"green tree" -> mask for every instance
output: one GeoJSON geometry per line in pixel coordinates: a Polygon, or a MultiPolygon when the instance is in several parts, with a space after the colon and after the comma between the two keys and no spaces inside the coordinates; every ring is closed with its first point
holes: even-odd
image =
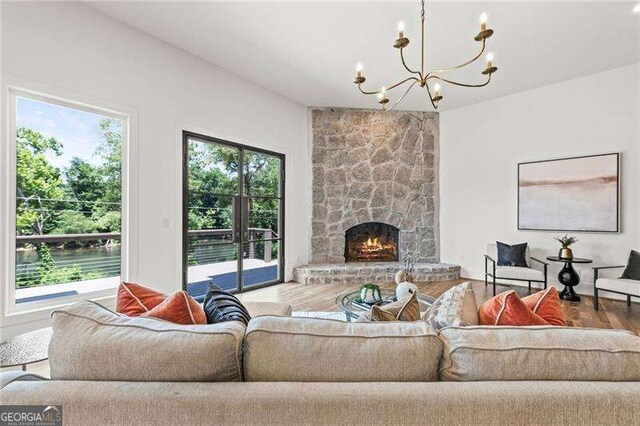
{"type": "Polygon", "coordinates": [[[91,217],[86,217],[82,212],[69,209],[62,211],[58,214],[57,225],[51,232],[53,234],[60,234],[64,235],[69,234],[83,234],[95,232],[96,228],[96,224],[91,217]]]}
{"type": "Polygon", "coordinates": [[[277,176],[279,172],[278,164],[279,160],[275,157],[264,154],[247,152],[244,153],[242,170],[239,170],[239,156],[236,150],[209,144],[208,148],[211,154],[211,160],[222,165],[229,176],[236,176],[240,171],[242,174],[244,193],[248,195],[253,195],[269,193],[274,195],[277,194],[277,176]]]}
{"type": "MultiPolygon", "coordinates": [[[[67,198],[78,200],[77,207],[84,216],[91,217],[96,209],[96,205],[100,203],[105,193],[106,189],[105,181],[100,172],[99,168],[77,157],[71,159],[69,167],[65,171],[65,175],[67,194],[67,198]]],[[[92,232],[88,230],[86,232],[92,232]]]]}
{"type": "Polygon", "coordinates": [[[96,229],[100,232],[119,232],[121,229],[121,213],[118,209],[118,211],[109,211],[100,216],[95,222],[96,229]]]}
{"type": "Polygon", "coordinates": [[[36,246],[36,251],[39,259],[38,276],[38,282],[45,282],[47,278],[55,269],[55,264],[51,255],[49,247],[45,244],[40,244],[36,246]]]}
{"type": "Polygon", "coordinates": [[[103,176],[105,187],[104,194],[101,201],[105,202],[112,203],[107,209],[113,211],[120,210],[122,178],[122,122],[119,120],[104,118],[99,122],[98,135],[100,142],[95,154],[100,157],[103,162],[100,168],[100,175],[103,176]]]}
{"type": "Polygon", "coordinates": [[[62,155],[62,144],[52,137],[47,137],[41,133],[25,128],[18,128],[17,133],[17,160],[16,164],[17,172],[17,215],[16,220],[18,233],[22,235],[29,235],[33,234],[42,235],[46,233],[55,226],[57,200],[63,199],[62,179],[60,170],[50,164],[47,158],[47,154],[52,154],[58,156],[62,155]]]}
{"type": "Polygon", "coordinates": [[[193,143],[189,147],[190,152],[189,169],[189,205],[190,211],[189,215],[190,229],[199,229],[230,228],[232,224],[231,211],[232,213],[233,196],[237,191],[237,182],[216,166],[216,160],[207,149],[203,149],[202,145],[193,143]]]}

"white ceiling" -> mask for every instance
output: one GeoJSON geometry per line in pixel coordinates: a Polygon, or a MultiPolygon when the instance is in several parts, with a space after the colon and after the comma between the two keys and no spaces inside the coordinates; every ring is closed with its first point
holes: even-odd
{"type": "MultiPolygon", "coordinates": [[[[352,80],[356,62],[364,62],[367,88],[374,90],[406,77],[392,43],[397,36],[397,21],[404,20],[411,43],[406,50],[407,62],[417,69],[419,63],[419,0],[408,2],[184,2],[90,2],[89,6],[269,89],[303,105],[376,108],[375,98],[359,94],[352,80]]],[[[480,46],[473,38],[479,29],[478,17],[483,10],[489,15],[489,26],[497,32],[488,42],[489,50],[495,53],[495,64],[500,68],[490,85],[479,90],[447,86],[443,87],[442,111],[634,63],[640,62],[640,14],[631,12],[636,2],[428,2],[426,40],[427,58],[425,68],[440,68],[458,64],[472,57],[480,46]]],[[[430,110],[431,106],[422,91],[415,89],[402,103],[402,109],[430,110]]],[[[454,78],[469,82],[481,82],[484,60],[466,70],[457,72],[454,78]]]]}

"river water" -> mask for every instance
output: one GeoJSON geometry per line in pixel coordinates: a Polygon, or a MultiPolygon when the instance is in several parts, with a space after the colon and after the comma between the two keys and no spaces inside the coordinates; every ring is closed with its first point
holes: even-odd
{"type": "MultiPolygon", "coordinates": [[[[66,249],[51,249],[51,255],[56,266],[61,267],[71,267],[78,264],[81,267],[83,272],[89,272],[100,271],[105,272],[109,275],[116,275],[120,273],[120,264],[121,248],[119,244],[111,247],[98,247],[66,249]]],[[[16,266],[18,272],[25,271],[38,267],[39,263],[38,256],[35,250],[21,250],[16,252],[16,266]]]]}

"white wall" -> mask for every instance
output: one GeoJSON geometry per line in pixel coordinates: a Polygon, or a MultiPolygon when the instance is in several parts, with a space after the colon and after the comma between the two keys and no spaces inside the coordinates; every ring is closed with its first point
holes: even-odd
{"type": "MultiPolygon", "coordinates": [[[[310,221],[309,210],[296,207],[311,205],[311,182],[306,108],[147,35],[100,14],[80,4],[36,2],[32,3],[2,2],[1,20],[2,52],[2,109],[6,112],[6,85],[10,82],[37,89],[45,87],[55,92],[76,94],[84,99],[90,98],[107,105],[124,105],[137,116],[137,128],[130,138],[138,159],[131,169],[137,184],[137,197],[131,200],[132,230],[131,279],[168,292],[181,288],[181,147],[180,132],[184,128],[286,154],[286,278],[290,280],[292,267],[308,262],[310,221]]],[[[42,325],[47,312],[19,318],[6,318],[3,312],[3,334],[12,334],[17,331],[42,325]],[[25,321],[39,321],[24,326],[25,321]]]]}
{"type": "MultiPolygon", "coordinates": [[[[517,163],[522,162],[612,152],[621,152],[621,230],[620,234],[571,233],[581,240],[573,246],[575,256],[593,258],[596,264],[625,264],[630,249],[640,250],[640,64],[629,66],[441,113],[441,213],[441,256],[443,261],[462,264],[462,276],[482,279],[484,270],[482,257],[486,244],[498,240],[510,243],[529,242],[536,256],[556,255],[559,247],[552,237],[565,234],[560,232],[517,231],[517,163]]],[[[581,271],[582,283],[575,290],[580,293],[592,294],[593,275],[588,265],[576,267],[581,271]]],[[[556,282],[560,264],[553,264],[550,271],[551,282],[556,282]]],[[[508,80],[508,75],[497,76],[508,80]]]]}

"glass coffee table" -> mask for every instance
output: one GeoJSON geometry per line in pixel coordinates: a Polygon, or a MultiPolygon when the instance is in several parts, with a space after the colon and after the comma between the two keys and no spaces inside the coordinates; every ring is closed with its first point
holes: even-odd
{"type": "MultiPolygon", "coordinates": [[[[336,303],[340,310],[345,314],[347,321],[351,322],[353,320],[357,319],[362,313],[367,311],[370,309],[370,305],[359,303],[360,295],[360,290],[340,294],[336,299],[336,303]]],[[[418,295],[418,300],[420,307],[421,316],[432,304],[436,300],[430,296],[418,295]]],[[[388,303],[395,301],[395,291],[389,290],[381,290],[381,294],[383,301],[381,307],[388,303]]]]}

